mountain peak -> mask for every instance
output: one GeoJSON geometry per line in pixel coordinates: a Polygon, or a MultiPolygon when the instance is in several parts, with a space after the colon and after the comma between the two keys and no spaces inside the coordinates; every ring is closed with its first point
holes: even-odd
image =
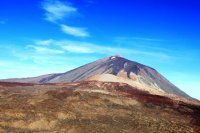
{"type": "Polygon", "coordinates": [[[181,96],[186,98],[190,98],[190,97],[170,82],[163,76],[154,69],[145,65],[126,59],[120,55],[116,55],[112,56],[95,61],[72,70],[64,73],[45,75],[46,76],[33,77],[35,78],[22,79],[6,80],[4,81],[24,82],[45,83],[50,83],[71,82],[76,82],[80,81],[85,80],[95,75],[108,74],[115,75],[115,76],[124,78],[140,84],[145,86],[149,86],[150,88],[154,88],[158,90],[161,90],[167,93],[176,95],[181,96]]]}
{"type": "MultiPolygon", "coordinates": [[[[109,57],[108,56],[109,60],[113,60],[123,58],[121,55],[117,54],[115,55],[109,57]]],[[[125,59],[125,58],[124,57],[124,59],[125,59]]]]}
{"type": "Polygon", "coordinates": [[[110,57],[119,57],[123,58],[123,56],[119,54],[116,54],[110,57]]]}

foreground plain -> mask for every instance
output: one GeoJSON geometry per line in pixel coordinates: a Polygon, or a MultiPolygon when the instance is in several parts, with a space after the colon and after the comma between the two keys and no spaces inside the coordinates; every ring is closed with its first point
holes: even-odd
{"type": "Polygon", "coordinates": [[[71,83],[47,84],[13,83],[5,82],[0,82],[0,132],[26,133],[39,132],[57,132],[80,133],[96,132],[127,133],[133,132],[138,133],[148,132],[149,133],[192,133],[192,132],[196,133],[200,132],[200,106],[196,103],[179,101],[166,97],[157,95],[153,95],[123,83],[91,81],[81,81],[83,82],[71,83]]]}

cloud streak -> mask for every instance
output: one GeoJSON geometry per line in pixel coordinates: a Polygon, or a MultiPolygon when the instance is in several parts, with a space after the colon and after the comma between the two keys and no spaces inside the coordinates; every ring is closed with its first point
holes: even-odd
{"type": "Polygon", "coordinates": [[[45,18],[46,20],[51,22],[55,22],[59,20],[63,20],[64,18],[68,17],[77,12],[77,8],[76,8],[72,6],[68,3],[66,3],[56,0],[52,0],[54,1],[46,1],[42,3],[42,6],[45,11],[45,18]]]}
{"type": "Polygon", "coordinates": [[[49,39],[47,40],[37,40],[34,42],[36,45],[40,45],[47,46],[51,44],[54,40],[53,39],[49,39]]]}
{"type": "Polygon", "coordinates": [[[86,30],[85,28],[78,27],[74,27],[62,24],[61,26],[61,30],[65,33],[73,36],[80,37],[88,37],[89,35],[89,34],[86,30]]]}
{"type": "Polygon", "coordinates": [[[61,47],[68,52],[82,54],[86,54],[95,53],[95,51],[94,51],[89,47],[82,46],[72,45],[66,45],[61,47]]]}
{"type": "MultiPolygon", "coordinates": [[[[53,0],[51,1],[46,1],[42,3],[42,7],[45,12],[45,20],[46,20],[53,23],[58,24],[56,25],[60,26],[61,31],[66,34],[69,35],[77,37],[89,37],[89,33],[85,30],[87,29],[83,27],[70,26],[65,24],[62,24],[59,22],[66,18],[68,18],[77,13],[78,12],[76,7],[73,6],[69,3],[65,3],[58,0],[53,0]]],[[[43,43],[44,45],[44,42],[43,43]]]]}
{"type": "Polygon", "coordinates": [[[36,51],[35,52],[43,54],[62,54],[66,51],[56,49],[52,49],[47,47],[36,46],[32,45],[28,45],[27,48],[32,48],[36,51]]]}
{"type": "Polygon", "coordinates": [[[162,52],[146,51],[138,49],[131,49],[119,47],[111,47],[106,45],[102,45],[88,42],[77,41],[69,40],[56,40],[51,39],[47,40],[41,40],[37,42],[43,42],[48,47],[57,47],[63,51],[71,53],[80,54],[95,54],[110,55],[108,56],[118,53],[126,55],[140,55],[144,56],[160,58],[165,59],[169,59],[172,57],[167,54],[162,52]]]}

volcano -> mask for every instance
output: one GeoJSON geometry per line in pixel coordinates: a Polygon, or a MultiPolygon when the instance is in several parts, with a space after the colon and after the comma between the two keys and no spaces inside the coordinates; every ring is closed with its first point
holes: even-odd
{"type": "MultiPolygon", "coordinates": [[[[139,88],[149,88],[149,91],[155,91],[166,92],[164,93],[180,96],[186,98],[191,98],[191,97],[182,91],[163,76],[158,72],[154,69],[150,67],[124,58],[118,55],[115,56],[107,57],[90,63],[64,73],[51,74],[30,78],[10,79],[2,80],[5,81],[14,82],[35,83],[57,83],[76,82],[86,80],[89,78],[91,81],[92,77],[97,75],[101,76],[101,79],[106,79],[107,76],[112,77],[116,76],[119,77],[124,80],[133,85],[135,83],[136,87],[141,86],[143,86],[139,88]],[[110,74],[106,76],[105,74],[110,74]],[[113,75],[115,76],[110,76],[113,75]]],[[[100,78],[96,78],[93,80],[97,80],[100,78]]],[[[117,79],[114,81],[119,82],[117,79]]]]}

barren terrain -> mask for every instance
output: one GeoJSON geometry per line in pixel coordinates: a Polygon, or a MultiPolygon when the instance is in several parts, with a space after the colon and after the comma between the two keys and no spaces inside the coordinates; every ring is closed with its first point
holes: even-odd
{"type": "Polygon", "coordinates": [[[92,81],[81,81],[83,82],[71,83],[47,84],[8,83],[2,82],[0,84],[0,132],[49,132],[67,132],[71,133],[106,132],[120,133],[122,132],[126,133],[135,132],[140,133],[148,132],[165,133],[174,132],[185,133],[200,132],[200,106],[192,103],[187,103],[162,96],[151,94],[145,91],[140,90],[124,83],[92,81]]]}

